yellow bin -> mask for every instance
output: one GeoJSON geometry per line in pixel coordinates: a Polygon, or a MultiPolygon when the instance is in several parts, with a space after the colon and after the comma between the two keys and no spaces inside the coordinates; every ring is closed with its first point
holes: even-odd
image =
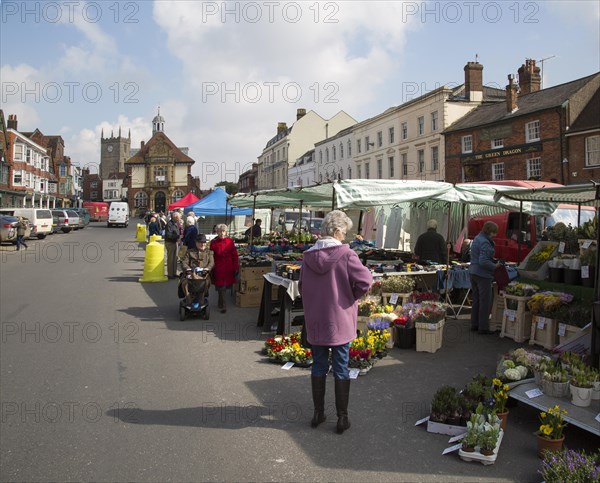
{"type": "Polygon", "coordinates": [[[162,237],[159,235],[151,235],[150,238],[150,243],[155,242],[160,242],[164,241],[162,237]]]}

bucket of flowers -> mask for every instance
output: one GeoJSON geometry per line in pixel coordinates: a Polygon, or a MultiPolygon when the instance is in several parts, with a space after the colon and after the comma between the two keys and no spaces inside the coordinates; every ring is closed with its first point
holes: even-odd
{"type": "Polygon", "coordinates": [[[416,351],[435,352],[442,347],[442,343],[443,327],[444,327],[447,308],[447,305],[439,302],[424,302],[415,306],[409,310],[408,315],[416,329],[416,351]]]}

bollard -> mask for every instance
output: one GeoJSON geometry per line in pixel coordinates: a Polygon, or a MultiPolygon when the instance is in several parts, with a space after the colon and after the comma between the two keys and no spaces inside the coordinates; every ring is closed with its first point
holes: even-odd
{"type": "Polygon", "coordinates": [[[164,241],[162,237],[159,235],[151,235],[150,238],[150,243],[155,242],[162,242],[164,241]]]}
{"type": "Polygon", "coordinates": [[[146,225],[144,224],[137,224],[136,237],[136,241],[139,242],[145,242],[146,240],[146,225]]]}
{"type": "Polygon", "coordinates": [[[146,247],[143,276],[139,280],[139,282],[162,282],[168,280],[164,273],[164,247],[162,244],[155,242],[149,242],[146,247]]]}

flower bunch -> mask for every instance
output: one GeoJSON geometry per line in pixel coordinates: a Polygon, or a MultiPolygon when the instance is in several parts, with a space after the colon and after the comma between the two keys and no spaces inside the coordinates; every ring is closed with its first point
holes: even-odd
{"type": "Polygon", "coordinates": [[[506,403],[508,398],[508,394],[509,386],[505,384],[497,378],[492,379],[493,396],[495,403],[495,409],[497,413],[504,413],[506,410],[506,403]]]}
{"type": "Polygon", "coordinates": [[[435,292],[418,292],[414,291],[411,295],[409,299],[410,302],[419,304],[420,303],[428,301],[439,301],[439,294],[435,292]]]}
{"type": "Polygon", "coordinates": [[[371,318],[367,323],[367,327],[369,330],[382,331],[388,329],[390,326],[390,320],[386,318],[382,317],[377,317],[375,318],[371,318]]]}
{"type": "Polygon", "coordinates": [[[387,305],[380,305],[375,308],[375,313],[388,314],[392,313],[394,310],[394,306],[390,304],[385,304],[387,305]]]}
{"type": "Polygon", "coordinates": [[[517,381],[526,378],[529,371],[528,371],[527,367],[520,365],[516,365],[514,361],[510,359],[505,359],[507,360],[503,360],[497,371],[497,375],[501,378],[505,380],[513,381],[517,381]]]}
{"type": "Polygon", "coordinates": [[[554,407],[548,408],[547,412],[540,412],[540,422],[542,423],[539,428],[539,435],[547,439],[560,439],[563,435],[563,431],[567,424],[564,422],[564,416],[567,415],[567,411],[559,407],[559,405],[555,405],[554,407]]]}
{"type": "Polygon", "coordinates": [[[366,302],[361,302],[358,306],[358,315],[361,316],[369,316],[373,313],[375,312],[376,306],[375,302],[371,301],[364,301],[366,302]]]}
{"type": "Polygon", "coordinates": [[[573,295],[568,293],[547,291],[534,294],[527,304],[529,308],[534,315],[540,315],[551,316],[557,312],[561,306],[569,304],[573,299],[573,295]]]}
{"type": "Polygon", "coordinates": [[[399,316],[392,321],[393,326],[398,326],[407,328],[411,328],[408,324],[409,320],[408,317],[404,316],[399,316]]]}
{"type": "Polygon", "coordinates": [[[384,275],[381,287],[382,292],[393,293],[411,293],[415,286],[415,281],[413,277],[409,276],[395,275],[385,276],[384,275]]]}
{"type": "Polygon", "coordinates": [[[352,341],[350,347],[355,350],[370,350],[373,354],[384,351],[387,342],[391,336],[389,329],[383,330],[368,330],[367,334],[357,338],[352,341]]]}
{"type": "Polygon", "coordinates": [[[527,296],[531,296],[539,291],[540,287],[534,284],[529,284],[513,281],[508,284],[505,288],[506,295],[507,294],[522,297],[527,296]]]}
{"type": "Polygon", "coordinates": [[[372,365],[372,351],[369,349],[357,349],[350,347],[349,352],[349,366],[355,368],[366,368],[372,365]]]}
{"type": "Polygon", "coordinates": [[[523,348],[518,348],[513,351],[509,353],[509,357],[514,360],[516,365],[520,365],[526,367],[531,374],[542,359],[542,355],[529,351],[523,348]]]}
{"type": "Polygon", "coordinates": [[[568,481],[587,482],[591,482],[600,481],[600,453],[588,455],[583,451],[568,450],[559,452],[545,452],[542,467],[539,471],[544,481],[549,482],[564,482],[568,481]]]}
{"type": "Polygon", "coordinates": [[[369,294],[372,295],[379,295],[381,294],[381,290],[382,284],[381,280],[374,280],[369,290],[369,294]]]}
{"type": "Polygon", "coordinates": [[[550,259],[556,248],[556,244],[549,244],[541,249],[535,254],[531,257],[534,260],[538,262],[544,262],[550,259]]]}
{"type": "Polygon", "coordinates": [[[446,315],[447,305],[437,302],[424,302],[419,304],[413,303],[408,303],[397,310],[398,315],[405,316],[408,320],[408,325],[413,326],[417,323],[437,323],[443,320],[446,315]]]}

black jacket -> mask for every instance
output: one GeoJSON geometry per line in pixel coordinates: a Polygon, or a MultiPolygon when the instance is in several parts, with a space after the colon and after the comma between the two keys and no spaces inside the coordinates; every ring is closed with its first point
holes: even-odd
{"type": "Polygon", "coordinates": [[[435,229],[431,228],[418,237],[415,247],[414,252],[422,262],[429,261],[437,263],[446,263],[447,259],[447,252],[446,243],[442,235],[438,234],[435,229]]]}

